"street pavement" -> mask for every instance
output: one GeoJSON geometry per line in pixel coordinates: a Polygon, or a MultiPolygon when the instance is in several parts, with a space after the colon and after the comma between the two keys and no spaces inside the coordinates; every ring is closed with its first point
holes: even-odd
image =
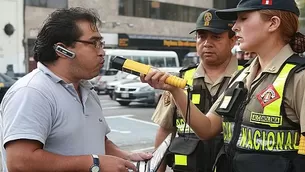
{"type": "Polygon", "coordinates": [[[101,95],[100,99],[103,109],[103,113],[105,117],[107,122],[111,129],[111,131],[108,135],[108,138],[112,140],[116,145],[125,150],[132,151],[149,151],[153,149],[153,147],[156,131],[158,129],[158,125],[154,124],[151,120],[152,115],[155,107],[137,103],[132,103],[128,106],[122,106],[118,103],[112,100],[106,95],[101,95]]]}

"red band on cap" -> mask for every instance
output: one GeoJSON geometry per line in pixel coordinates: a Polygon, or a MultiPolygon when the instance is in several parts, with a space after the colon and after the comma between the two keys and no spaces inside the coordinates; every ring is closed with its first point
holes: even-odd
{"type": "Polygon", "coordinates": [[[262,0],[262,4],[265,5],[272,5],[272,0],[262,0]]]}

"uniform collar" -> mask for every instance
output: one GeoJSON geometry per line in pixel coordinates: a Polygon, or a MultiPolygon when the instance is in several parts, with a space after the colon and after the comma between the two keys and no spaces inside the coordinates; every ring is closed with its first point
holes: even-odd
{"type": "MultiPolygon", "coordinates": [[[[290,56],[294,54],[294,53],[289,44],[288,44],[284,46],[280,51],[271,61],[266,67],[267,68],[263,69],[262,73],[277,73],[280,69],[283,64],[290,56]]],[[[257,68],[259,64],[259,62],[258,57],[256,57],[248,68],[245,69],[245,72],[249,73],[249,72],[254,70],[254,68],[257,68]]]]}
{"type": "MultiPolygon", "coordinates": [[[[43,64],[40,62],[38,62],[37,65],[38,70],[39,70],[49,77],[53,82],[62,84],[63,85],[69,84],[65,82],[65,81],[55,74],[50,70],[43,64]]],[[[81,80],[80,82],[80,86],[81,86],[87,89],[92,89],[93,87],[93,86],[89,81],[85,80],[81,80]]]]}
{"type": "MultiPolygon", "coordinates": [[[[230,61],[223,75],[223,77],[231,77],[234,72],[238,69],[238,62],[236,58],[232,56],[230,61]]],[[[203,66],[202,61],[198,66],[195,72],[193,77],[194,79],[198,78],[205,77],[206,74],[204,68],[203,69],[202,64],[203,66]]]]}

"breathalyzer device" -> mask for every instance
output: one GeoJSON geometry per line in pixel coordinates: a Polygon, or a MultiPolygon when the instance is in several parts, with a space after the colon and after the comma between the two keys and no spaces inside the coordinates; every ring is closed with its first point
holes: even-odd
{"type": "MultiPolygon", "coordinates": [[[[128,59],[124,58],[120,56],[115,56],[115,57],[111,59],[111,67],[115,69],[119,70],[136,75],[144,74],[144,75],[148,73],[152,68],[152,66],[144,64],[128,59]]],[[[173,86],[181,88],[185,88],[187,85],[187,80],[180,78],[176,76],[171,75],[166,79],[165,83],[173,86]]]]}

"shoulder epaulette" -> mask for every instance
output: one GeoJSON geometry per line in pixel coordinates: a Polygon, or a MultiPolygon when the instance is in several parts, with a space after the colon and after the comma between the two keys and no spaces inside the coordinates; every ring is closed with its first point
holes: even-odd
{"type": "Polygon", "coordinates": [[[305,68],[305,58],[298,56],[300,55],[294,54],[286,60],[286,63],[289,63],[293,64],[298,65],[297,69],[293,71],[296,73],[297,73],[304,70],[305,68]]]}
{"type": "Polygon", "coordinates": [[[199,63],[195,64],[192,64],[188,66],[184,67],[178,72],[181,72],[179,73],[184,72],[191,69],[196,68],[198,67],[199,63]]]}
{"type": "Polygon", "coordinates": [[[286,64],[287,63],[297,64],[303,66],[305,65],[305,58],[298,56],[300,55],[295,54],[293,55],[286,60],[286,64]]]}

